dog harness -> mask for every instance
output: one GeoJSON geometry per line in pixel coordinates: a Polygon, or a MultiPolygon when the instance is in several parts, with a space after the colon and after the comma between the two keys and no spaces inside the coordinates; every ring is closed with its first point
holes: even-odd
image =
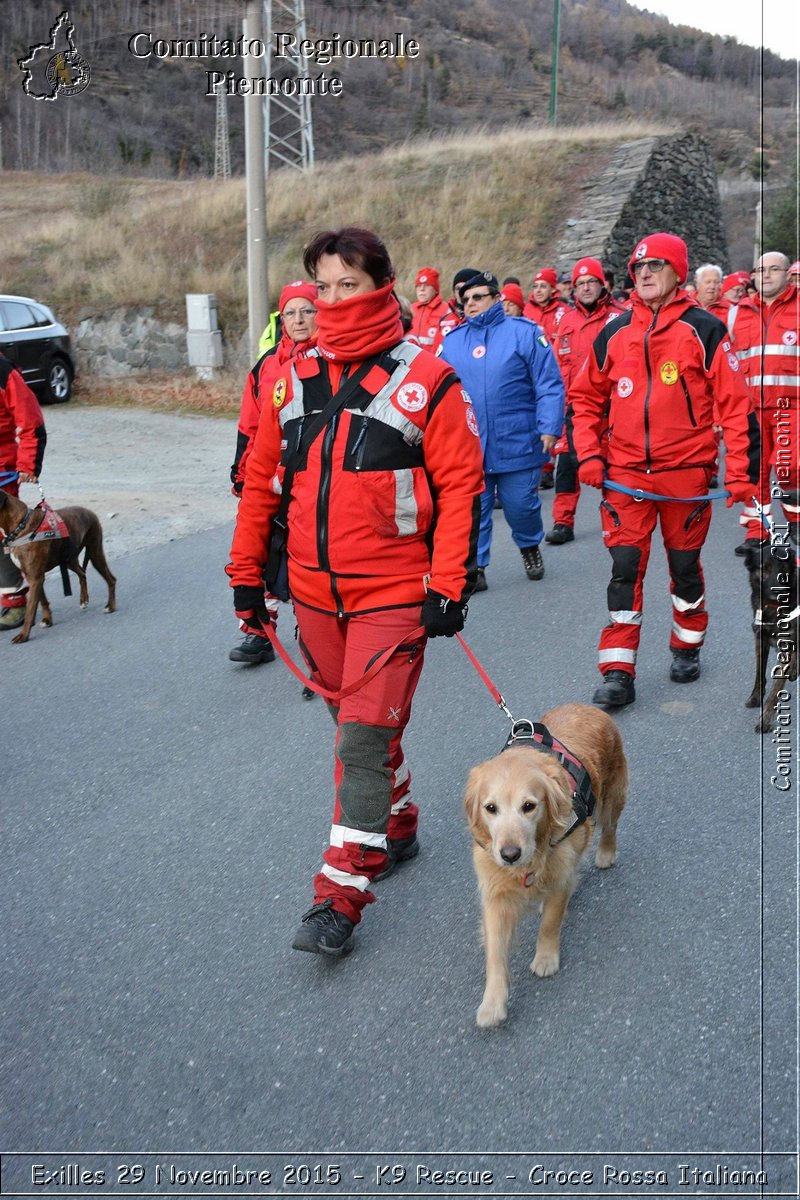
{"type": "Polygon", "coordinates": [[[524,745],[535,751],[546,753],[556,758],[566,771],[574,785],[571,799],[575,820],[568,830],[552,845],[557,845],[568,837],[594,813],[596,801],[589,774],[581,762],[564,744],[557,740],[543,724],[525,719],[514,720],[504,751],[513,746],[524,745]]]}
{"type": "Polygon", "coordinates": [[[13,531],[7,534],[1,543],[4,553],[11,555],[18,547],[36,542],[70,538],[66,524],[61,516],[44,502],[40,502],[35,509],[27,509],[25,514],[13,531]],[[42,518],[36,528],[31,532],[22,537],[17,536],[25,526],[32,515],[37,510],[42,511],[42,518]]]}

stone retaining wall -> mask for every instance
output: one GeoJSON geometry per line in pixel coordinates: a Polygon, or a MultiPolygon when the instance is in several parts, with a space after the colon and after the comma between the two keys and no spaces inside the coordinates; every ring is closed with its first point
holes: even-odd
{"type": "Polygon", "coordinates": [[[578,190],[566,219],[566,230],[557,244],[555,258],[558,271],[570,271],[577,259],[588,255],[599,258],[606,268],[612,270],[618,283],[624,279],[630,254],[643,235],[658,231],[673,232],[685,240],[689,248],[690,271],[706,261],[718,263],[726,272],[729,268],[727,245],[724,230],[716,172],[708,144],[698,136],[690,133],[667,136],[642,138],[619,145],[604,171],[578,190]]]}

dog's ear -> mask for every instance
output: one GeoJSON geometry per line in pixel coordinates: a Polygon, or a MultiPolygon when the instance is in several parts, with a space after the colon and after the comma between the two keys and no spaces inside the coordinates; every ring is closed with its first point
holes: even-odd
{"type": "Polygon", "coordinates": [[[467,817],[471,826],[476,826],[480,820],[482,788],[483,780],[483,763],[473,768],[468,776],[464,799],[464,804],[467,817]]]}
{"type": "Polygon", "coordinates": [[[537,792],[541,792],[541,798],[544,804],[545,817],[539,823],[539,828],[548,840],[565,831],[568,826],[571,809],[570,792],[565,792],[566,773],[554,759],[546,759],[537,774],[537,792]]]}

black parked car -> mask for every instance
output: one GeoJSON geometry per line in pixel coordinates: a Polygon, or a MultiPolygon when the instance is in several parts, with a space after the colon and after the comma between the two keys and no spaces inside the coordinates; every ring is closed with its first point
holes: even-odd
{"type": "Polygon", "coordinates": [[[56,320],[51,310],[39,302],[26,297],[0,294],[0,351],[18,368],[26,382],[44,402],[62,402],[70,399],[75,369],[70,337],[67,329],[56,320]]]}

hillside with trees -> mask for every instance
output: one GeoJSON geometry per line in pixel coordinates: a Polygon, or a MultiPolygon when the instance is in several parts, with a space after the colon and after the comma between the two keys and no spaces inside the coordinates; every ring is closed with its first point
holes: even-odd
{"type": "MultiPolygon", "coordinates": [[[[770,53],[669,22],[619,0],[561,0],[561,46],[558,97],[558,128],[630,120],[656,122],[700,133],[710,141],[717,166],[732,257],[738,260],[752,244],[758,198],[767,222],[773,206],[784,203],[795,160],[797,89],[795,64],[770,53]]],[[[420,42],[419,58],[398,60],[336,59],[326,70],[342,79],[343,95],[312,100],[316,159],[321,163],[378,151],[413,140],[474,129],[543,128],[548,124],[554,0],[305,0],[308,37],[392,37],[398,30],[420,42]]],[[[80,96],[44,103],[25,96],[18,72],[8,69],[0,82],[0,163],[4,169],[54,173],[75,171],[165,179],[213,176],[216,100],[206,94],[208,70],[243,72],[241,59],[135,57],[128,48],[131,35],[144,30],[154,39],[196,38],[204,33],[235,39],[241,32],[242,3],[235,0],[76,0],[68,6],[78,49],[91,65],[91,84],[80,96]]],[[[0,5],[0,55],[11,65],[46,37],[56,12],[50,0],[0,5]]],[[[233,174],[244,171],[243,101],[234,95],[227,100],[233,174]]],[[[322,69],[311,61],[309,75],[322,69]]]]}

